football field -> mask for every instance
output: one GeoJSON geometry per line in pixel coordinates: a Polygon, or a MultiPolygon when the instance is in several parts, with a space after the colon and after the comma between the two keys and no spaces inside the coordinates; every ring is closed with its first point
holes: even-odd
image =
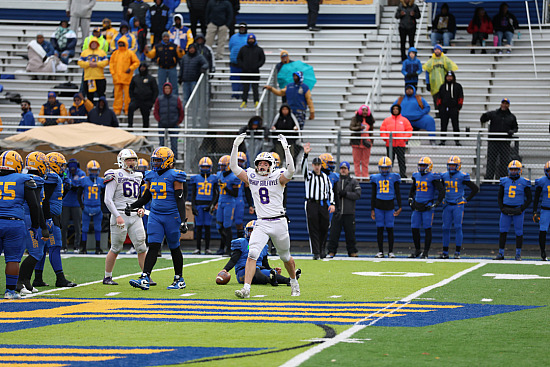
{"type": "MultiPolygon", "coordinates": [[[[216,275],[228,258],[185,255],[184,276],[188,287],[183,290],[165,290],[173,278],[172,262],[168,256],[159,259],[151,277],[159,284],[147,291],[132,288],[127,282],[138,275],[137,259],[129,255],[118,259],[114,275],[119,286],[103,286],[104,256],[68,256],[62,257],[67,279],[80,283],[76,288],[41,287],[40,292],[24,299],[0,301],[0,366],[159,366],[184,364],[198,366],[345,366],[449,365],[458,366],[546,365],[549,337],[550,265],[540,261],[496,261],[476,259],[448,260],[341,258],[316,262],[307,257],[296,256],[297,267],[302,268],[301,297],[291,297],[288,286],[252,285],[251,299],[236,299],[233,292],[240,287],[233,273],[229,284],[221,286],[215,283],[216,275]]],[[[55,284],[55,276],[47,262],[43,280],[50,284],[55,284]]],[[[272,259],[271,266],[282,266],[282,262],[272,259]]]]}

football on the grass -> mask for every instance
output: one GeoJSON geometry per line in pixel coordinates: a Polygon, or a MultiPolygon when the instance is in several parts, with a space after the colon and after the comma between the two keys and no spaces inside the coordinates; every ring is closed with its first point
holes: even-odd
{"type": "Polygon", "coordinates": [[[225,271],[220,271],[217,275],[216,279],[216,283],[219,285],[223,285],[227,284],[230,280],[231,276],[231,274],[225,271]]]}

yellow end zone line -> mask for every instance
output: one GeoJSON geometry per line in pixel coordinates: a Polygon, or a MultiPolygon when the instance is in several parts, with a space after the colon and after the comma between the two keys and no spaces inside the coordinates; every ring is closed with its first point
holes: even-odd
{"type": "MultiPolygon", "coordinates": [[[[19,363],[15,366],[20,367],[60,367],[69,366],[68,364],[50,363],[19,363]]],[[[14,367],[14,363],[4,363],[0,362],[0,367],[14,367]]]]}
{"type": "Polygon", "coordinates": [[[0,355],[9,354],[19,354],[19,353],[27,355],[36,354],[86,354],[88,353],[97,355],[98,354],[142,354],[161,353],[174,351],[174,349],[146,349],[148,348],[120,349],[98,348],[97,349],[89,348],[68,348],[61,346],[58,348],[34,348],[29,350],[29,348],[0,348],[0,355]]]}

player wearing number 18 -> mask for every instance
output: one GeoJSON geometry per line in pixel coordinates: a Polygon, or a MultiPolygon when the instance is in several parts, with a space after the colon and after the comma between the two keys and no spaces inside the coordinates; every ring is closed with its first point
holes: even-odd
{"type": "Polygon", "coordinates": [[[513,222],[516,236],[516,251],[515,260],[521,261],[521,251],[523,243],[523,231],[524,211],[532,202],[531,181],[521,177],[522,171],[522,164],[517,160],[512,160],[508,166],[508,177],[501,177],[498,195],[498,204],[501,211],[499,226],[500,233],[499,242],[499,252],[495,260],[503,260],[507,234],[511,223],[513,222]]]}
{"type": "Polygon", "coordinates": [[[535,223],[539,223],[539,243],[541,254],[542,261],[547,261],[546,250],[545,252],[547,231],[550,224],[550,161],[544,165],[544,176],[536,179],[535,184],[536,188],[533,209],[533,220],[535,223]],[[538,204],[541,197],[541,210],[539,214],[538,210],[538,204]]]}

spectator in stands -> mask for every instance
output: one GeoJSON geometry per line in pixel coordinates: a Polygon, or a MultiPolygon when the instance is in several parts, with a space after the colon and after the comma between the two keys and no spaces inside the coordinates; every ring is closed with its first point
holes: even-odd
{"type": "MultiPolygon", "coordinates": [[[[68,115],[64,104],[58,101],[56,93],[51,90],[48,94],[48,101],[41,106],[40,116],[66,116],[68,115]]],[[[61,124],[66,121],[66,119],[60,118],[44,118],[42,117],[37,120],[43,125],[46,126],[61,124]]]]}
{"type": "Polygon", "coordinates": [[[137,41],[134,35],[129,32],[129,25],[125,20],[120,23],[119,33],[111,40],[110,47],[110,51],[113,52],[118,48],[118,41],[123,37],[127,39],[128,47],[130,51],[137,52],[138,50],[137,41]]]}
{"type": "Polygon", "coordinates": [[[206,40],[206,44],[211,47],[212,47],[217,34],[217,47],[215,57],[216,60],[222,60],[230,25],[233,20],[233,9],[231,3],[227,0],[209,0],[206,7],[205,16],[205,20],[207,25],[206,40]]]}
{"type": "Polygon", "coordinates": [[[62,20],[58,28],[54,32],[51,37],[50,41],[55,50],[54,54],[65,64],[68,64],[70,60],[75,54],[75,49],[77,42],[77,38],[75,32],[69,28],[68,21],[62,20]]]}
{"type": "MultiPolygon", "coordinates": [[[[295,160],[298,153],[297,140],[300,131],[299,124],[295,116],[291,111],[289,104],[282,104],[277,115],[274,117],[272,126],[270,130],[274,131],[283,130],[280,132],[276,132],[275,134],[282,134],[287,137],[287,141],[290,146],[290,152],[295,160]],[[293,131],[295,132],[288,132],[293,131]]],[[[277,139],[274,139],[273,143],[275,151],[280,157],[284,157],[284,152],[281,144],[277,144],[277,139]]]]}
{"type": "Polygon", "coordinates": [[[174,17],[174,22],[173,26],[169,29],[170,37],[170,41],[174,42],[177,45],[183,50],[187,53],[188,46],[194,43],[193,32],[192,34],[191,29],[183,25],[183,16],[180,14],[176,14],[174,17]]]}
{"type": "Polygon", "coordinates": [[[129,4],[128,15],[129,18],[133,17],[137,17],[142,25],[148,24],[146,22],[146,16],[150,6],[142,0],[134,0],[133,2],[129,4]]]}
{"type": "Polygon", "coordinates": [[[339,180],[333,185],[334,197],[336,209],[332,218],[330,228],[330,234],[327,249],[328,253],[326,258],[333,258],[337,253],[339,238],[343,227],[345,234],[347,252],[349,257],[358,257],[356,245],[355,227],[355,210],[356,202],[361,196],[361,189],[360,185],[356,179],[351,177],[350,170],[350,166],[349,162],[343,161],[340,165],[340,171],[339,180]]]}
{"type": "Polygon", "coordinates": [[[229,0],[232,6],[233,14],[233,18],[229,26],[229,37],[231,37],[235,32],[235,30],[236,18],[240,11],[240,0],[229,0]]]}
{"type": "Polygon", "coordinates": [[[406,60],[407,56],[405,52],[407,47],[405,47],[407,36],[409,43],[409,47],[414,47],[414,40],[415,36],[417,19],[419,19],[421,15],[418,6],[414,4],[414,0],[401,0],[395,14],[395,18],[399,20],[399,28],[401,51],[401,61],[406,60]]]}
{"type": "Polygon", "coordinates": [[[384,120],[380,128],[381,136],[386,143],[387,156],[390,157],[393,162],[395,162],[395,154],[398,158],[400,175],[402,178],[406,178],[406,169],[405,152],[408,140],[412,135],[413,129],[408,119],[407,119],[401,115],[401,106],[395,103],[391,108],[391,116],[385,119],[384,120]],[[392,151],[390,156],[389,142],[390,132],[392,133],[392,151]]]}
{"type": "MultiPolygon", "coordinates": [[[[58,57],[54,55],[54,49],[49,42],[45,41],[43,35],[39,33],[36,39],[29,42],[27,46],[28,52],[28,63],[26,67],[26,72],[41,73],[54,73],[58,71],[63,71],[67,68],[65,64],[62,64],[58,57]]],[[[35,75],[33,79],[39,77],[35,75]]]]}
{"type": "Polygon", "coordinates": [[[212,49],[207,45],[205,43],[205,37],[201,34],[199,33],[195,39],[196,50],[198,54],[203,56],[206,60],[207,61],[209,66],[208,66],[210,74],[214,73],[216,71],[215,66],[215,62],[212,49]]]}
{"type": "Polygon", "coordinates": [[[360,107],[352,118],[349,129],[353,132],[350,140],[350,144],[352,147],[352,151],[355,176],[363,178],[369,177],[369,168],[368,168],[370,157],[372,144],[372,140],[364,138],[371,137],[375,121],[370,108],[366,105],[359,106],[360,107]]]}
{"type": "Polygon", "coordinates": [[[483,123],[489,121],[489,134],[490,132],[487,150],[487,162],[485,179],[491,180],[494,178],[498,179],[507,176],[507,167],[510,160],[510,142],[514,135],[518,130],[518,125],[516,117],[509,109],[510,101],[507,97],[501,100],[500,108],[496,110],[487,112],[481,115],[480,120],[483,123]],[[495,178],[495,171],[497,175],[495,178]]]}
{"type": "Polygon", "coordinates": [[[247,124],[239,129],[238,134],[247,133],[248,137],[249,138],[245,139],[246,153],[248,162],[253,162],[257,155],[263,151],[269,151],[267,146],[269,142],[268,138],[269,132],[268,134],[269,129],[263,125],[263,120],[261,116],[254,116],[249,119],[247,124]]]}
{"type": "Polygon", "coordinates": [[[197,25],[200,21],[201,33],[203,34],[207,34],[207,24],[205,20],[205,13],[207,2],[207,0],[187,0],[186,3],[189,11],[190,21],[190,27],[192,31],[193,37],[197,37],[197,25]]]}
{"type": "MultiPolygon", "coordinates": [[[[493,26],[492,22],[490,18],[485,11],[484,7],[476,7],[474,15],[468,26],[467,31],[468,33],[472,34],[472,38],[471,45],[475,46],[479,43],[480,46],[485,46],[485,40],[488,40],[489,35],[493,33],[493,26]]],[[[481,53],[485,55],[486,50],[482,48],[481,53]]],[[[475,50],[473,48],[470,52],[471,54],[475,54],[475,50]]]]}
{"type": "Polygon", "coordinates": [[[100,96],[96,106],[89,112],[88,117],[88,121],[95,124],[100,125],[114,127],[118,127],[119,123],[116,114],[110,109],[107,101],[105,96],[100,96]]]}
{"type": "Polygon", "coordinates": [[[178,6],[180,5],[181,1],[182,0],[164,0],[164,2],[168,7],[169,8],[171,13],[174,13],[178,6]]]}
{"type": "Polygon", "coordinates": [[[154,4],[147,10],[146,19],[146,24],[152,35],[152,40],[151,44],[159,43],[162,39],[162,34],[171,28],[173,19],[173,15],[168,7],[163,2],[163,0],[154,0],[154,4]]]}
{"type": "MultiPolygon", "coordinates": [[[[439,114],[441,121],[441,131],[446,133],[449,120],[450,118],[454,132],[459,132],[459,112],[462,108],[464,97],[462,85],[456,82],[456,77],[453,71],[449,71],[446,76],[445,83],[440,88],[438,95],[437,106],[439,110],[439,114]]],[[[459,135],[455,135],[455,146],[461,146],[459,139],[459,135]]],[[[440,145],[445,145],[446,141],[441,139],[440,145]]]]}
{"type": "MultiPolygon", "coordinates": [[[[154,104],[154,116],[158,123],[158,127],[167,129],[170,128],[175,128],[180,125],[184,118],[184,111],[182,102],[176,93],[173,93],[173,89],[171,83],[167,82],[163,84],[162,95],[159,95],[154,104]]],[[[170,137],[170,146],[176,159],[178,155],[178,137],[170,137]]],[[[160,146],[164,146],[164,135],[159,137],[159,142],[160,146]]],[[[173,130],[170,134],[176,134],[173,130]]]]}
{"type": "Polygon", "coordinates": [[[417,55],[417,49],[414,47],[410,47],[408,51],[408,55],[407,59],[403,61],[402,65],[402,69],[401,71],[405,78],[405,85],[411,85],[417,88],[419,74],[421,74],[422,70],[422,63],[418,60],[417,55]]]}
{"type": "MultiPolygon", "coordinates": [[[[403,117],[407,118],[415,131],[420,130],[424,130],[432,132],[435,132],[435,121],[433,117],[429,115],[430,109],[431,109],[429,103],[422,97],[418,94],[416,94],[416,88],[408,84],[405,89],[405,95],[399,97],[394,103],[401,106],[401,113],[403,117]]],[[[430,140],[431,145],[435,145],[435,140],[430,140]]],[[[434,136],[431,133],[430,136],[434,136]]]]}
{"type": "MultiPolygon", "coordinates": [[[[177,66],[181,57],[183,56],[184,52],[179,46],[170,41],[170,35],[168,32],[164,32],[162,36],[162,41],[154,46],[152,50],[149,49],[149,45],[146,45],[145,50],[145,55],[149,58],[153,59],[158,65],[158,84],[159,90],[163,89],[166,81],[170,81],[170,87],[177,86],[178,79],[177,66]]],[[[178,97],[178,87],[172,92],[178,97]]]]}
{"type": "Polygon", "coordinates": [[[63,175],[66,192],[65,191],[62,201],[61,226],[62,248],[66,250],[68,247],[68,239],[69,225],[72,220],[74,232],[74,249],[75,253],[86,253],[86,248],[78,249],[80,243],[81,235],[82,211],[77,195],[80,180],[84,178],[86,175],[84,171],[80,169],[80,164],[78,160],[74,158],[68,160],[66,168],[63,175]]]}
{"type": "Polygon", "coordinates": [[[101,32],[101,28],[97,27],[92,30],[92,34],[85,38],[83,43],[82,46],[82,51],[83,51],[89,48],[89,44],[91,40],[93,37],[97,38],[97,39],[99,43],[99,49],[103,50],[107,55],[109,51],[109,45],[105,38],[102,34],[101,32]]]}
{"type": "Polygon", "coordinates": [[[293,73],[293,83],[289,83],[285,88],[279,90],[268,85],[264,86],[264,88],[279,96],[286,96],[288,105],[291,107],[292,112],[296,117],[300,126],[300,130],[303,130],[307,108],[309,107],[310,114],[309,119],[314,120],[315,116],[313,101],[311,97],[311,92],[308,86],[303,83],[303,73],[299,71],[293,73]]]}
{"type": "Polygon", "coordinates": [[[178,82],[183,85],[183,105],[185,106],[190,97],[201,74],[208,70],[208,63],[205,58],[197,53],[195,44],[191,44],[188,49],[188,52],[180,59],[180,68],[178,82]]]}
{"type": "Polygon", "coordinates": [[[122,13],[122,19],[126,21],[130,21],[130,17],[128,13],[129,6],[132,1],[133,0],[122,0],[122,4],[121,4],[123,8],[122,13]]]}
{"type": "MultiPolygon", "coordinates": [[[[238,74],[242,72],[242,68],[239,67],[237,57],[241,48],[247,44],[248,34],[248,29],[247,24],[243,22],[239,24],[239,32],[232,35],[229,41],[230,61],[230,74],[238,74]]],[[[242,97],[241,93],[234,93],[237,92],[242,92],[242,83],[231,83],[233,93],[231,98],[240,98],[242,97]]],[[[229,80],[241,80],[241,77],[238,75],[231,75],[229,80]]]]}
{"type": "MultiPolygon", "coordinates": [[[[498,37],[498,46],[502,46],[504,37],[506,40],[504,45],[508,46],[512,46],[514,31],[519,25],[518,21],[514,14],[510,13],[508,10],[508,4],[504,2],[500,4],[499,13],[494,16],[492,20],[494,32],[498,37]]],[[[506,52],[509,53],[512,51],[508,48],[506,52]]],[[[501,54],[503,50],[498,50],[498,53],[501,54]]]]}
{"type": "Polygon", "coordinates": [[[440,87],[445,81],[445,77],[448,71],[454,71],[458,70],[457,65],[443,53],[443,48],[439,45],[435,45],[432,56],[423,66],[423,70],[425,70],[427,74],[426,87],[428,91],[430,91],[434,101],[434,105],[436,104],[437,98],[436,94],[438,93],[440,87]]]}
{"type": "Polygon", "coordinates": [[[116,37],[118,35],[118,31],[114,28],[113,28],[111,24],[111,20],[108,18],[104,18],[102,22],[102,33],[106,40],[109,45],[111,44],[112,39],[116,37]]]}
{"type": "Polygon", "coordinates": [[[131,100],[128,111],[128,126],[133,128],[133,122],[134,112],[139,108],[142,116],[143,128],[149,128],[149,118],[151,109],[158,96],[158,87],[156,79],[149,73],[147,64],[143,61],[139,68],[139,73],[133,76],[129,88],[129,92],[131,100]]]}
{"type": "Polygon", "coordinates": [[[70,17],[70,24],[73,30],[78,33],[80,27],[81,33],[81,39],[83,40],[89,34],[90,28],[91,17],[93,8],[95,6],[96,0],[67,0],[66,13],[67,17],[70,17]]]}
{"type": "Polygon", "coordinates": [[[104,68],[110,63],[104,51],[99,48],[99,40],[95,37],[90,40],[89,48],[81,53],[78,64],[84,71],[84,93],[89,100],[93,103],[94,101],[94,96],[100,97],[105,95],[106,85],[106,80],[104,74],[104,68]]]}
{"type": "Polygon", "coordinates": [[[449,7],[447,3],[443,3],[440,10],[440,13],[436,15],[432,22],[432,28],[431,39],[432,47],[439,44],[443,41],[443,46],[447,47],[450,46],[450,41],[455,38],[456,30],[456,20],[453,14],[449,13],[449,7]]]}
{"type": "Polygon", "coordinates": [[[141,62],[146,58],[143,52],[146,44],[147,44],[147,34],[148,32],[146,27],[140,23],[138,18],[132,17],[129,22],[130,28],[130,33],[135,37],[137,45],[137,49],[136,54],[141,62]]]}
{"type": "MultiPolygon", "coordinates": [[[[22,100],[21,105],[21,111],[22,111],[21,115],[22,117],[20,121],[19,126],[35,126],[35,121],[34,116],[31,109],[31,104],[29,100],[22,100]]],[[[29,130],[28,128],[19,128],[18,127],[17,132],[23,132],[29,130]]]]}
{"type": "MultiPolygon", "coordinates": [[[[69,109],[69,116],[87,117],[89,112],[94,108],[93,103],[89,100],[84,98],[81,93],[76,93],[73,97],[73,105],[69,109]]],[[[78,123],[88,122],[87,118],[85,119],[69,119],[68,122],[69,124],[78,123]]]]}
{"type": "Polygon", "coordinates": [[[36,37],[36,42],[43,48],[46,53],[46,57],[49,57],[55,54],[55,50],[51,43],[45,40],[44,35],[43,33],[38,33],[36,37]]]}
{"type": "Polygon", "coordinates": [[[128,50],[126,38],[122,37],[118,42],[118,48],[112,55],[110,59],[110,71],[113,78],[114,88],[114,97],[113,110],[119,116],[124,109],[125,114],[128,115],[128,108],[130,103],[129,88],[133,73],[139,66],[140,64],[139,60],[134,52],[128,50]]]}
{"type": "Polygon", "coordinates": [[[307,26],[309,31],[319,31],[322,29],[316,25],[317,20],[321,2],[322,4],[322,0],[306,0],[307,2],[308,9],[307,22],[307,26]]]}
{"type": "Polygon", "coordinates": [[[252,88],[255,108],[259,102],[258,83],[260,79],[260,68],[265,64],[265,55],[263,50],[257,43],[255,35],[252,33],[248,33],[247,44],[240,49],[237,58],[237,63],[244,74],[258,74],[253,76],[249,75],[244,77],[246,81],[242,83],[243,87],[242,103],[241,103],[240,108],[246,108],[250,85],[252,88]]]}

